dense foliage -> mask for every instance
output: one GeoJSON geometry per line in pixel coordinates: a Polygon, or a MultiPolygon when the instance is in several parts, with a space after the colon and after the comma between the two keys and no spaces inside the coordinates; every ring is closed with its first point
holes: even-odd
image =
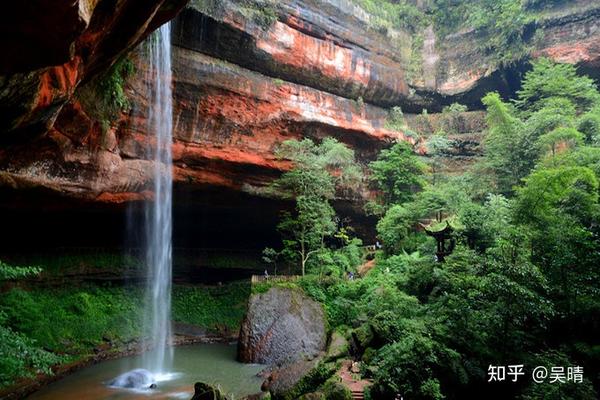
{"type": "Polygon", "coordinates": [[[377,203],[380,219],[376,229],[384,248],[376,256],[376,267],[360,279],[322,278],[310,275],[298,282],[307,294],[324,304],[330,327],[346,334],[353,344],[353,356],[361,362],[361,375],[374,379],[370,398],[447,399],[479,398],[494,399],[597,399],[600,358],[600,214],[599,191],[600,166],[598,90],[589,78],[577,75],[574,67],[539,60],[526,76],[516,101],[504,102],[496,92],[484,96],[489,130],[484,159],[462,176],[440,176],[432,181],[408,145],[398,144],[383,152],[371,166],[371,180],[380,193],[377,203]],[[579,365],[584,370],[582,382],[534,383],[530,375],[536,366],[567,368],[579,365]],[[439,231],[449,224],[452,228],[453,252],[442,262],[436,261],[436,244],[423,230],[439,231]],[[489,382],[489,367],[523,364],[525,375],[516,381],[489,382]]]}
{"type": "Polygon", "coordinates": [[[360,167],[355,163],[354,151],[332,138],[326,138],[318,145],[308,138],[300,141],[291,140],[284,142],[277,152],[278,156],[293,162],[293,168],[274,182],[273,188],[281,194],[294,200],[295,208],[294,213],[284,212],[278,227],[283,239],[283,248],[279,253],[271,249],[265,249],[265,259],[270,262],[280,254],[289,261],[299,263],[301,274],[305,275],[307,267],[317,267],[322,274],[326,264],[333,264],[333,258],[345,258],[352,257],[353,249],[360,244],[348,236],[343,224],[337,217],[331,203],[337,193],[344,193],[348,195],[360,184],[362,177],[360,167]],[[333,254],[326,244],[326,239],[337,238],[341,245],[349,248],[333,254]]]}

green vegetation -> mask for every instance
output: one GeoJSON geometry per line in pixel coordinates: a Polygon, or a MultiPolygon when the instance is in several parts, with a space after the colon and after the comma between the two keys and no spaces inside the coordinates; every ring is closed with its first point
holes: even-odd
{"type": "Polygon", "coordinates": [[[276,6],[278,4],[274,1],[263,1],[261,2],[245,2],[249,4],[245,9],[246,11],[256,23],[264,29],[267,29],[276,22],[278,18],[276,6]]]}
{"type": "Polygon", "coordinates": [[[406,78],[408,82],[414,82],[415,80],[423,77],[423,54],[424,36],[421,32],[417,32],[412,35],[411,50],[411,54],[408,67],[406,71],[406,78]]]}
{"type": "Polygon", "coordinates": [[[395,1],[361,0],[354,0],[360,7],[369,13],[370,18],[369,23],[372,28],[380,32],[385,33],[390,29],[405,29],[414,32],[421,28],[425,27],[427,23],[427,18],[424,12],[411,2],[406,0],[395,1]]]}
{"type": "Polygon", "coordinates": [[[40,267],[26,266],[14,266],[6,263],[0,260],[0,281],[20,279],[25,277],[37,275],[43,271],[40,267]]]}
{"type": "Polygon", "coordinates": [[[371,179],[381,193],[380,198],[381,205],[390,205],[409,201],[418,190],[422,189],[425,183],[423,176],[425,169],[425,165],[415,156],[411,147],[406,142],[399,142],[390,148],[382,151],[378,159],[370,164],[371,174],[371,179]]]}
{"type": "Polygon", "coordinates": [[[586,76],[578,76],[575,66],[568,64],[557,64],[548,59],[543,58],[536,61],[533,65],[533,69],[527,73],[521,89],[518,93],[518,99],[514,102],[526,115],[549,106],[555,106],[557,101],[561,101],[572,107],[579,113],[591,109],[600,105],[600,95],[593,80],[586,76]]]}
{"type": "Polygon", "coordinates": [[[39,266],[44,277],[51,276],[58,276],[66,274],[75,274],[79,273],[84,274],[93,270],[112,271],[119,274],[128,270],[138,270],[143,267],[143,262],[137,257],[118,251],[84,249],[76,251],[64,249],[61,251],[50,252],[45,254],[37,254],[33,253],[14,258],[14,262],[39,266]]]}
{"type": "Polygon", "coordinates": [[[5,326],[5,315],[0,314],[0,388],[8,386],[16,380],[20,378],[34,378],[38,373],[51,374],[51,366],[62,362],[65,358],[47,351],[37,346],[35,342],[23,334],[15,332],[11,329],[5,326]]]}
{"type": "MultiPolygon", "coordinates": [[[[4,310],[0,309],[0,388],[10,385],[14,381],[19,378],[26,377],[32,378],[39,373],[43,373],[50,374],[52,365],[62,362],[64,358],[36,346],[36,341],[21,333],[13,331],[7,323],[8,316],[4,310]]],[[[28,266],[14,266],[0,261],[0,282],[21,279],[33,275],[37,275],[41,272],[41,268],[28,266]]]]}
{"type": "Polygon", "coordinates": [[[296,207],[294,213],[284,212],[278,226],[283,238],[283,248],[281,252],[284,258],[299,265],[303,276],[307,268],[316,267],[322,272],[327,258],[338,257],[326,251],[325,240],[337,234],[342,244],[355,246],[358,244],[346,236],[347,232],[338,220],[330,203],[338,192],[350,193],[361,181],[361,170],[355,162],[353,151],[334,139],[326,138],[318,145],[308,138],[301,141],[285,141],[276,154],[281,158],[291,160],[294,164],[294,168],[284,174],[274,183],[273,188],[282,194],[295,200],[296,207]]]}
{"type": "Polygon", "coordinates": [[[415,77],[420,68],[420,53],[422,45],[422,32],[425,27],[432,25],[439,37],[462,31],[474,31],[477,37],[474,43],[478,51],[488,56],[492,63],[502,65],[512,63],[521,59],[531,51],[542,33],[537,29],[536,22],[543,17],[544,11],[558,5],[568,3],[562,0],[434,0],[421,4],[406,0],[395,1],[391,0],[354,0],[354,2],[369,14],[369,27],[384,34],[391,28],[405,30],[413,34],[415,38],[408,70],[409,79],[415,77]]]}
{"type": "Polygon", "coordinates": [[[537,16],[535,11],[526,7],[521,0],[480,0],[472,1],[434,0],[433,13],[434,25],[439,35],[443,36],[464,29],[472,29],[482,38],[477,41],[480,51],[491,56],[493,61],[500,64],[511,63],[520,59],[529,52],[531,45],[526,36],[526,28],[536,20],[537,16]]]}
{"type": "MultiPolygon", "coordinates": [[[[441,174],[432,182],[408,145],[398,144],[385,151],[370,165],[372,181],[379,191],[380,220],[376,228],[384,249],[376,254],[376,267],[360,279],[349,279],[340,274],[320,275],[316,269],[297,281],[273,284],[299,288],[324,305],[330,329],[346,333],[353,344],[353,356],[360,361],[362,375],[375,381],[369,392],[370,398],[393,399],[399,395],[413,399],[507,398],[594,400],[600,387],[599,377],[600,263],[600,149],[598,145],[598,91],[588,78],[576,76],[573,68],[542,60],[534,64],[515,103],[506,103],[495,92],[484,96],[490,132],[483,160],[462,176],[447,177],[441,174]],[[537,365],[552,367],[583,367],[583,381],[538,384],[527,378],[537,365]],[[489,383],[488,366],[524,365],[525,376],[517,382],[489,383]],[[423,231],[440,231],[448,225],[453,228],[446,238],[446,252],[442,255],[433,238],[423,231]]],[[[453,129],[462,108],[457,105],[445,111],[449,129],[453,129]]],[[[323,381],[320,391],[331,387],[323,381]]]]}
{"type": "Polygon", "coordinates": [[[124,87],[126,79],[133,74],[135,69],[132,60],[124,56],[114,64],[100,79],[98,83],[98,87],[102,96],[103,107],[108,117],[113,116],[122,111],[128,111],[131,106],[129,101],[124,91],[124,87]]]}
{"type": "Polygon", "coordinates": [[[491,170],[496,186],[501,193],[509,194],[520,181],[531,172],[540,160],[555,160],[557,147],[575,149],[583,144],[592,145],[598,141],[600,114],[600,96],[591,78],[577,76],[573,65],[556,64],[546,59],[540,59],[534,63],[532,70],[526,74],[523,86],[513,104],[503,102],[498,94],[492,92],[482,99],[488,110],[487,120],[490,131],[486,140],[487,154],[485,167],[491,170]],[[580,133],[577,128],[583,129],[580,133]]]}
{"type": "Polygon", "coordinates": [[[188,286],[176,286],[173,292],[172,316],[174,321],[187,323],[207,328],[213,331],[234,333],[239,329],[246,309],[247,300],[250,294],[250,282],[238,282],[222,286],[201,288],[188,286]]]}
{"type": "Polygon", "coordinates": [[[403,130],[406,126],[402,109],[397,105],[390,110],[385,122],[385,128],[387,129],[399,131],[403,130]]]}
{"type": "MultiPolygon", "coordinates": [[[[116,287],[85,284],[78,287],[36,288],[32,291],[17,287],[4,292],[0,302],[0,387],[9,386],[18,377],[32,377],[36,372],[51,373],[50,367],[59,363],[83,359],[91,355],[98,346],[109,344],[111,350],[118,351],[121,346],[144,336],[142,319],[144,303],[143,287],[116,287]]],[[[245,282],[213,287],[190,287],[174,285],[173,290],[173,317],[175,321],[204,327],[212,331],[234,332],[239,328],[245,309],[245,302],[250,292],[250,284],[245,282]]]]}
{"type": "Polygon", "coordinates": [[[47,350],[58,353],[67,352],[74,355],[84,354],[104,340],[115,341],[125,341],[141,336],[141,306],[142,290],[104,287],[88,285],[77,289],[71,288],[56,288],[29,290],[15,288],[4,294],[0,303],[0,309],[6,316],[6,323],[13,329],[27,336],[47,350]]]}
{"type": "MultiPolygon", "coordinates": [[[[233,2],[238,6],[237,10],[246,18],[253,21],[263,29],[267,29],[273,25],[277,20],[277,1],[273,0],[237,0],[233,2]]],[[[191,0],[190,6],[201,12],[218,20],[221,20],[225,12],[225,7],[227,4],[220,0],[191,0]]]]}
{"type": "Polygon", "coordinates": [[[125,92],[125,84],[128,78],[133,75],[135,71],[135,67],[132,60],[125,56],[116,62],[104,73],[83,87],[78,92],[78,97],[84,106],[89,115],[93,117],[100,122],[103,132],[107,131],[112,123],[116,120],[121,112],[130,112],[131,104],[125,92]]]}
{"type": "Polygon", "coordinates": [[[402,109],[398,106],[396,106],[391,108],[385,121],[384,127],[390,130],[402,132],[404,136],[417,140],[419,138],[419,134],[413,131],[406,123],[402,109]]]}

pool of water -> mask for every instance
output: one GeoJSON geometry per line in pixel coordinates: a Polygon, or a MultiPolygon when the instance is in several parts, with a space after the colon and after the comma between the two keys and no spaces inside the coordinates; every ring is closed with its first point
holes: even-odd
{"type": "Polygon", "coordinates": [[[102,399],[119,400],[142,399],[190,399],[193,395],[193,384],[199,380],[221,388],[224,393],[237,398],[250,394],[259,393],[262,379],[255,375],[265,367],[254,364],[243,364],[236,361],[236,346],[223,344],[200,344],[174,348],[174,367],[169,380],[158,382],[158,389],[140,392],[126,389],[109,388],[106,383],[120,374],[142,366],[141,355],[103,362],[83,369],[47,386],[27,398],[30,399],[93,400],[102,399]]]}

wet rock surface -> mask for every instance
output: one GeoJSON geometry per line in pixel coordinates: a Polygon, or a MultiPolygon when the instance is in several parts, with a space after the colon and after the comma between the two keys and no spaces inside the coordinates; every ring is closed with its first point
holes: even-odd
{"type": "Polygon", "coordinates": [[[115,378],[108,383],[108,386],[120,388],[135,389],[150,389],[156,386],[155,381],[153,375],[150,371],[143,369],[136,369],[131,371],[124,373],[115,378]]]}
{"type": "Polygon", "coordinates": [[[226,397],[217,389],[209,385],[202,382],[196,382],[194,386],[194,394],[191,400],[226,400],[226,397]]]}

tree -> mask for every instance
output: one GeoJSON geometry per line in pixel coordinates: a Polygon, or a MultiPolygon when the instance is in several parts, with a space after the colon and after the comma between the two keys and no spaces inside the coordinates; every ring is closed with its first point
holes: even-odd
{"type": "Polygon", "coordinates": [[[403,250],[411,251],[415,249],[407,248],[408,243],[408,239],[413,232],[413,226],[415,222],[413,214],[410,210],[400,205],[396,205],[391,207],[379,221],[377,227],[378,236],[383,242],[385,246],[385,250],[387,254],[398,254],[403,250]]]}
{"type": "Polygon", "coordinates": [[[442,114],[441,129],[444,131],[455,134],[459,133],[464,130],[464,126],[463,113],[467,112],[467,107],[459,103],[453,103],[449,106],[445,106],[442,110],[442,114]]]}
{"type": "Polygon", "coordinates": [[[415,192],[421,190],[425,184],[423,174],[425,170],[425,165],[417,157],[410,146],[404,142],[398,142],[389,149],[386,149],[381,152],[377,160],[369,164],[371,172],[371,179],[382,195],[381,201],[386,205],[400,204],[411,200],[415,192]]]}
{"type": "Polygon", "coordinates": [[[282,254],[274,249],[269,247],[268,247],[263,250],[262,255],[262,259],[266,264],[271,265],[273,266],[274,270],[274,274],[277,275],[278,267],[278,261],[282,254]]]}
{"type": "Polygon", "coordinates": [[[523,171],[528,169],[527,157],[524,157],[523,152],[528,147],[523,145],[523,124],[521,120],[514,116],[510,105],[502,101],[498,93],[493,92],[488,94],[481,100],[487,108],[487,122],[489,133],[485,141],[486,151],[486,161],[494,173],[498,189],[502,193],[510,193],[512,189],[524,175],[523,171]]]}
{"type": "Polygon", "coordinates": [[[600,145],[600,107],[596,107],[596,108],[582,115],[579,119],[577,123],[577,130],[583,133],[585,140],[586,144],[593,145],[597,146],[600,145]]]}
{"type": "Polygon", "coordinates": [[[537,143],[539,148],[544,152],[550,151],[552,158],[555,157],[561,146],[568,149],[583,143],[583,134],[573,128],[557,128],[550,132],[541,136],[537,143]]]}
{"type": "Polygon", "coordinates": [[[589,109],[600,104],[600,94],[597,89],[596,85],[592,79],[586,76],[578,76],[576,67],[570,64],[560,64],[546,58],[540,58],[532,63],[533,69],[526,73],[522,88],[518,93],[518,99],[514,102],[523,112],[528,113],[541,109],[547,100],[553,98],[562,98],[570,100],[576,107],[579,112],[589,109]]]}
{"type": "Polygon", "coordinates": [[[427,139],[426,143],[427,153],[430,156],[428,164],[430,165],[433,184],[436,184],[436,179],[442,167],[442,159],[445,152],[449,149],[451,145],[451,141],[447,137],[446,133],[442,131],[439,131],[427,139]]]}
{"type": "Polygon", "coordinates": [[[595,143],[597,133],[600,129],[600,115],[597,111],[600,103],[600,94],[591,78],[577,75],[575,67],[564,64],[558,64],[546,59],[541,59],[533,63],[533,69],[526,74],[518,99],[514,101],[516,109],[508,103],[502,101],[498,93],[490,93],[481,100],[487,106],[487,119],[489,134],[486,140],[485,164],[491,169],[499,190],[502,194],[511,194],[514,187],[531,172],[542,155],[548,151],[554,156],[562,145],[569,148],[584,142],[595,143]]]}
{"type": "Polygon", "coordinates": [[[598,179],[590,168],[578,166],[559,166],[548,168],[540,168],[526,178],[524,186],[517,191],[516,211],[518,220],[527,226],[532,239],[532,260],[541,267],[551,283],[554,299],[560,306],[560,311],[570,316],[577,308],[576,304],[597,292],[594,282],[598,275],[597,266],[600,261],[599,252],[600,246],[597,227],[600,220],[600,207],[598,203],[598,179]]]}
{"type": "Polygon", "coordinates": [[[303,276],[305,275],[307,262],[317,253],[325,248],[325,238],[334,234],[336,229],[335,211],[329,202],[336,196],[336,191],[347,194],[359,186],[362,178],[361,169],[355,161],[354,152],[332,138],[326,138],[319,145],[308,139],[297,141],[292,140],[284,142],[277,152],[278,157],[292,161],[293,167],[274,182],[273,188],[283,195],[296,201],[294,213],[284,212],[277,228],[283,234],[284,253],[297,255],[303,276]]]}
{"type": "Polygon", "coordinates": [[[306,272],[306,265],[309,259],[316,253],[324,249],[326,237],[332,235],[335,231],[335,225],[334,220],[335,212],[327,200],[322,198],[307,196],[300,196],[296,198],[296,214],[284,213],[281,221],[278,225],[278,229],[284,237],[283,243],[285,248],[290,249],[295,249],[299,257],[302,274],[304,276],[306,272]]]}

